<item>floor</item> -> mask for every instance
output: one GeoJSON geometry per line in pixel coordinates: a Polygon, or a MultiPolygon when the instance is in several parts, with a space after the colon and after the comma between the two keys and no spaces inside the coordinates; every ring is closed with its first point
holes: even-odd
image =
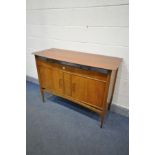
{"type": "Polygon", "coordinates": [[[128,118],[112,112],[108,112],[106,116],[104,121],[104,125],[102,129],[99,126],[99,119],[98,115],[91,111],[71,102],[61,98],[47,94],[45,96],[45,103],[42,102],[39,90],[39,86],[30,82],[27,82],[27,119],[27,155],[129,155],[129,122],[128,118]]]}

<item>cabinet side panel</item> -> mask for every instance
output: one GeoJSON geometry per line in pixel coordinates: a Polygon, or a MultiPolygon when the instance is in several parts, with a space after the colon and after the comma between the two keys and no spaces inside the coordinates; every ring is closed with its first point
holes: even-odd
{"type": "Polygon", "coordinates": [[[37,69],[37,73],[39,81],[40,87],[41,89],[43,87],[41,81],[41,75],[40,77],[41,74],[39,68],[38,62],[38,58],[39,57],[35,56],[36,67],[37,69]]]}

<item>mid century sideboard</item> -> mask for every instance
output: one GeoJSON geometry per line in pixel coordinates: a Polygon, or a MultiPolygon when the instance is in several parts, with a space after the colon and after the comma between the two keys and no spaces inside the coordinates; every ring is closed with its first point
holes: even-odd
{"type": "Polygon", "coordinates": [[[92,110],[100,115],[101,121],[100,127],[102,127],[104,117],[111,104],[114,92],[115,84],[117,76],[118,68],[122,60],[121,58],[112,57],[100,55],[84,53],[80,52],[53,48],[54,49],[49,49],[37,52],[34,53],[35,57],[38,74],[39,81],[40,85],[40,90],[42,97],[44,103],[44,92],[49,92],[55,95],[65,98],[92,110]]]}

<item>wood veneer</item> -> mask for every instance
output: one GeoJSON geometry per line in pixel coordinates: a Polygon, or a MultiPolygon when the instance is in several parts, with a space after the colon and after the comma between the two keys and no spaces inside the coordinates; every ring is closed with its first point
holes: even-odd
{"type": "Polygon", "coordinates": [[[80,52],[68,50],[58,49],[53,48],[51,49],[45,50],[37,52],[34,53],[34,54],[39,56],[44,57],[51,59],[59,60],[61,61],[68,62],[76,64],[81,64],[87,66],[101,68],[111,70],[117,70],[117,69],[119,65],[122,60],[121,58],[111,57],[102,55],[92,54],[80,52]]]}
{"type": "Polygon", "coordinates": [[[107,111],[111,104],[117,75],[118,67],[122,60],[121,58],[118,58],[100,55],[84,53],[75,51],[64,50],[60,49],[50,49],[41,51],[34,53],[35,57],[38,74],[40,85],[40,89],[43,101],[44,101],[44,92],[46,91],[58,96],[68,99],[74,102],[92,110],[98,113],[101,118],[101,122],[100,126],[102,127],[103,123],[103,119],[107,111]]]}

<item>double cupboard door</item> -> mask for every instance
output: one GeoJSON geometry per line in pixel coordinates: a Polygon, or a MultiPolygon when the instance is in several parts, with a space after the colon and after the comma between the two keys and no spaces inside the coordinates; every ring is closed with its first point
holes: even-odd
{"type": "Polygon", "coordinates": [[[106,82],[98,79],[96,79],[82,75],[66,71],[62,69],[54,67],[50,67],[40,66],[38,68],[39,77],[41,88],[52,92],[59,96],[65,97],[66,95],[66,99],[68,97],[74,101],[81,102],[95,107],[102,108],[104,103],[105,94],[106,82]]]}

